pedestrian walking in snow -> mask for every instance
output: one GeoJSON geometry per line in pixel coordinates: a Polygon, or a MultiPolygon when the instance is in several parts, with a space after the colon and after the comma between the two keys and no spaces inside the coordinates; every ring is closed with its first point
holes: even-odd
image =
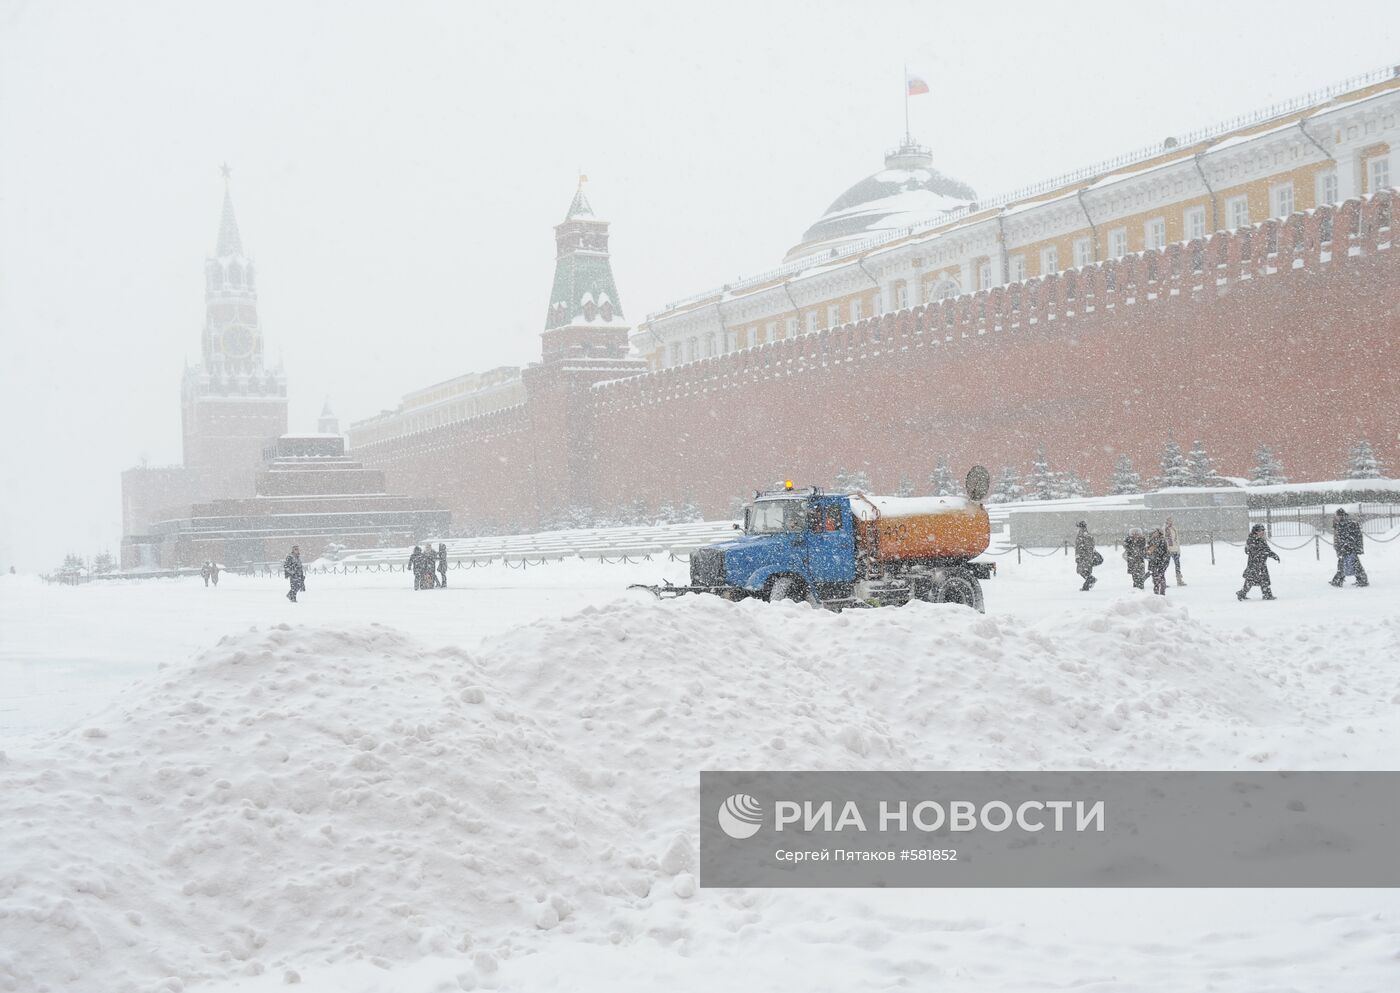
{"type": "Polygon", "coordinates": [[[1339,508],[1336,512],[1334,527],[1334,546],[1338,561],[1336,573],[1330,582],[1332,586],[1341,587],[1346,576],[1355,576],[1355,586],[1362,587],[1370,585],[1368,578],[1359,558],[1364,552],[1364,535],[1360,522],[1350,517],[1344,509],[1339,508]]]}
{"type": "Polygon", "coordinates": [[[1153,594],[1166,595],[1166,572],[1171,559],[1167,539],[1162,529],[1154,529],[1147,539],[1146,548],[1148,569],[1153,581],[1153,594]]]}
{"type": "Polygon", "coordinates": [[[1171,559],[1175,567],[1175,584],[1179,586],[1186,586],[1182,572],[1180,555],[1181,551],[1179,536],[1172,517],[1168,517],[1165,523],[1164,534],[1171,559]]]}
{"type": "Polygon", "coordinates": [[[207,560],[202,565],[200,574],[203,578],[205,587],[208,588],[210,584],[210,564],[207,560]]]}
{"type": "Polygon", "coordinates": [[[443,588],[447,587],[447,570],[448,566],[447,551],[445,543],[440,543],[438,547],[437,556],[437,568],[440,579],[439,586],[443,588]]]}
{"type": "Polygon", "coordinates": [[[290,580],[290,588],[286,598],[293,602],[297,602],[297,593],[305,591],[304,567],[301,560],[299,546],[294,545],[283,564],[284,576],[290,580]]]}
{"type": "Polygon", "coordinates": [[[1127,570],[1132,580],[1134,588],[1143,590],[1147,574],[1146,565],[1146,540],[1140,528],[1135,527],[1130,529],[1128,536],[1124,539],[1123,556],[1127,564],[1127,570]]]}
{"type": "Polygon", "coordinates": [[[209,563],[210,575],[211,580],[214,587],[217,587],[219,580],[220,568],[216,562],[211,560],[209,563]]]}
{"type": "Polygon", "coordinates": [[[1252,527],[1245,545],[1247,564],[1243,574],[1244,586],[1236,595],[1239,600],[1244,601],[1254,586],[1260,586],[1264,600],[1275,600],[1271,587],[1271,579],[1268,567],[1268,559],[1282,560],[1269,546],[1263,524],[1257,524],[1252,527]]]}
{"type": "Polygon", "coordinates": [[[1075,541],[1075,555],[1076,571],[1084,580],[1081,591],[1088,591],[1097,581],[1092,573],[1095,566],[1103,563],[1102,556],[1096,551],[1094,536],[1088,532],[1086,521],[1079,521],[1077,527],[1078,531],[1075,541]]]}
{"type": "Polygon", "coordinates": [[[422,563],[423,553],[421,546],[414,546],[413,550],[408,561],[409,568],[413,575],[414,579],[414,590],[421,590],[423,587],[423,567],[422,563]]]}

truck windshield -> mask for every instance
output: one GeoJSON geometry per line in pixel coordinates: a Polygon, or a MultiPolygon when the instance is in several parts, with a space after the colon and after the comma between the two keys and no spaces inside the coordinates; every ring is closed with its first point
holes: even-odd
{"type": "Polygon", "coordinates": [[[802,501],[783,499],[757,502],[751,506],[747,515],[747,532],[751,534],[773,533],[802,530],[804,518],[802,501]]]}

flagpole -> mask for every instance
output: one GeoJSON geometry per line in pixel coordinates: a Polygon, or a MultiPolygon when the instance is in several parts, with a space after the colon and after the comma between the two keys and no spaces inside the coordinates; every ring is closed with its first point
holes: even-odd
{"type": "Polygon", "coordinates": [[[907,145],[911,143],[910,135],[908,98],[909,94],[909,85],[907,67],[907,62],[903,67],[903,79],[905,122],[906,126],[905,143],[907,145]]]}

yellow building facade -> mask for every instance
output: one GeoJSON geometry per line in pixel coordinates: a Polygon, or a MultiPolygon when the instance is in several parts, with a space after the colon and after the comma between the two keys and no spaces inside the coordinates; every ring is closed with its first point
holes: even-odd
{"type": "Polygon", "coordinates": [[[1216,127],[1195,132],[998,197],[980,200],[970,188],[935,171],[929,151],[909,142],[887,155],[885,168],[847,190],[789,252],[783,266],[674,303],[640,323],[631,336],[632,348],[654,369],[667,368],[937,300],[1062,271],[1239,228],[1395,186],[1400,163],[1391,149],[1400,145],[1400,67],[1386,67],[1216,127]]]}

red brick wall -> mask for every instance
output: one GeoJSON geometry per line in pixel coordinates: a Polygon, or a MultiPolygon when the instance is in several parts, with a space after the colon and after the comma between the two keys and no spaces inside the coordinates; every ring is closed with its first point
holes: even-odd
{"type": "Polygon", "coordinates": [[[503,523],[546,513],[573,491],[597,508],[695,499],[712,516],[727,512],[731,499],[784,478],[824,484],[841,468],[866,470],[877,489],[892,490],[904,475],[921,487],[941,454],[960,470],[973,463],[1024,467],[1042,443],[1054,465],[1089,476],[1095,493],[1105,491],[1118,455],[1128,453],[1144,477],[1152,476],[1169,432],[1186,448],[1199,437],[1227,475],[1248,475],[1258,443],[1271,444],[1295,479],[1335,478],[1348,444],[1365,434],[1393,467],[1400,461],[1400,249],[1390,247],[1390,193],[1243,231],[969,296],[592,388],[584,405],[566,373],[507,413],[510,431],[484,418],[356,453],[389,470],[394,489],[437,498],[456,511],[503,523]],[[532,473],[532,444],[539,454],[540,474],[532,473]],[[563,463],[573,482],[556,478],[563,463]]]}

